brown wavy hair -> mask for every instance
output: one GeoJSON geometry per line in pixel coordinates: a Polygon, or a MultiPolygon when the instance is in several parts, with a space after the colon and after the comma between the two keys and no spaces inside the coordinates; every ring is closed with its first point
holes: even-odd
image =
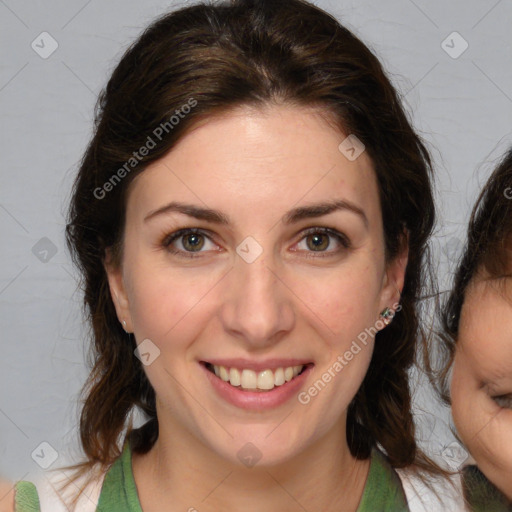
{"type": "Polygon", "coordinates": [[[154,392],[134,351],[135,341],[125,333],[116,315],[104,267],[105,250],[111,247],[115,264],[121,263],[127,189],[131,181],[150,163],[164,156],[198,121],[243,105],[262,106],[277,104],[314,107],[331,119],[342,134],[354,134],[364,143],[373,163],[378,182],[384,229],[386,257],[390,262],[408,242],[409,258],[401,301],[402,309],[387,328],[377,334],[374,352],[367,374],[348,410],[347,438],[352,455],[367,459],[373,446],[381,445],[394,468],[414,465],[433,470],[434,466],[416,445],[407,372],[414,361],[418,338],[423,335],[418,322],[417,303],[423,291],[427,261],[426,245],[434,224],[435,212],[432,194],[432,168],[429,152],[410,124],[397,93],[374,54],[357,37],[326,12],[303,0],[234,0],[210,4],[200,3],[166,14],[150,25],[122,57],[97,102],[94,134],[83,157],[73,189],[66,232],[68,247],[83,279],[85,312],[92,328],[91,373],[84,386],[80,422],[80,439],[87,461],[75,466],[85,470],[96,463],[106,468],[120,455],[119,441],[129,434],[134,453],[146,453],[159,437],[154,392]],[[104,198],[98,198],[113,175],[128,162],[153,132],[193,98],[197,103],[130,172],[112,186],[104,198]],[[132,429],[131,412],[137,406],[149,419],[141,429],[132,429]]]}
{"type": "Polygon", "coordinates": [[[450,394],[450,378],[459,331],[460,316],[469,284],[476,279],[483,279],[490,283],[503,284],[512,276],[512,146],[491,175],[482,190],[473,208],[468,226],[466,244],[455,274],[452,288],[440,311],[441,325],[442,329],[439,336],[441,350],[430,350],[431,359],[429,370],[431,380],[445,404],[451,405],[450,394]]]}

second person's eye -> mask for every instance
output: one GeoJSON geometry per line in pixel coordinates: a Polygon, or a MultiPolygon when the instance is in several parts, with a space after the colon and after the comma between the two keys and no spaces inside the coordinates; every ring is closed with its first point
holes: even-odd
{"type": "Polygon", "coordinates": [[[494,402],[500,407],[505,408],[512,409],[512,394],[508,393],[510,394],[507,394],[491,397],[494,402]]]}

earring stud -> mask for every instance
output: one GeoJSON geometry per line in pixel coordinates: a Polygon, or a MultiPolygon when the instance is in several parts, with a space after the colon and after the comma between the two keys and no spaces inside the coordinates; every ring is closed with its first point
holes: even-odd
{"type": "Polygon", "coordinates": [[[122,323],[123,327],[126,333],[127,331],[126,320],[123,320],[122,323]]]}
{"type": "Polygon", "coordinates": [[[381,317],[386,325],[390,325],[389,324],[392,320],[394,316],[394,312],[388,307],[386,307],[380,314],[381,317]]]}

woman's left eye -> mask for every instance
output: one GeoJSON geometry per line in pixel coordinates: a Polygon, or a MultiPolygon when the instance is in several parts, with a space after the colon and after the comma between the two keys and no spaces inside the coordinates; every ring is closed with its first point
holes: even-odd
{"type": "MultiPolygon", "coordinates": [[[[335,230],[328,228],[311,228],[305,232],[303,237],[297,246],[303,245],[302,246],[301,250],[311,253],[327,253],[327,255],[332,255],[333,253],[337,253],[344,249],[348,249],[351,245],[349,239],[341,233],[335,230]],[[333,250],[327,250],[334,245],[338,247],[333,250]]],[[[308,254],[308,257],[323,257],[323,254],[308,254]]]]}

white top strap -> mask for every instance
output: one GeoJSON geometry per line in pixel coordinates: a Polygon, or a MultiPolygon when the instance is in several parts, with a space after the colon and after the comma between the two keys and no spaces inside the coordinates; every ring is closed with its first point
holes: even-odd
{"type": "Polygon", "coordinates": [[[38,491],[41,509],[41,512],[95,512],[98,504],[105,473],[95,473],[96,475],[84,490],[77,502],[74,508],[71,504],[73,499],[79,491],[80,487],[86,482],[87,474],[74,482],[69,484],[63,492],[59,491],[64,482],[68,482],[69,478],[68,473],[61,471],[59,472],[51,472],[38,479],[34,483],[38,491]]]}
{"type": "Polygon", "coordinates": [[[411,512],[468,512],[463,495],[462,487],[460,478],[457,474],[449,480],[441,477],[436,478],[430,477],[430,482],[432,489],[427,486],[411,469],[405,468],[396,470],[401,479],[408,503],[409,508],[411,512]]]}

